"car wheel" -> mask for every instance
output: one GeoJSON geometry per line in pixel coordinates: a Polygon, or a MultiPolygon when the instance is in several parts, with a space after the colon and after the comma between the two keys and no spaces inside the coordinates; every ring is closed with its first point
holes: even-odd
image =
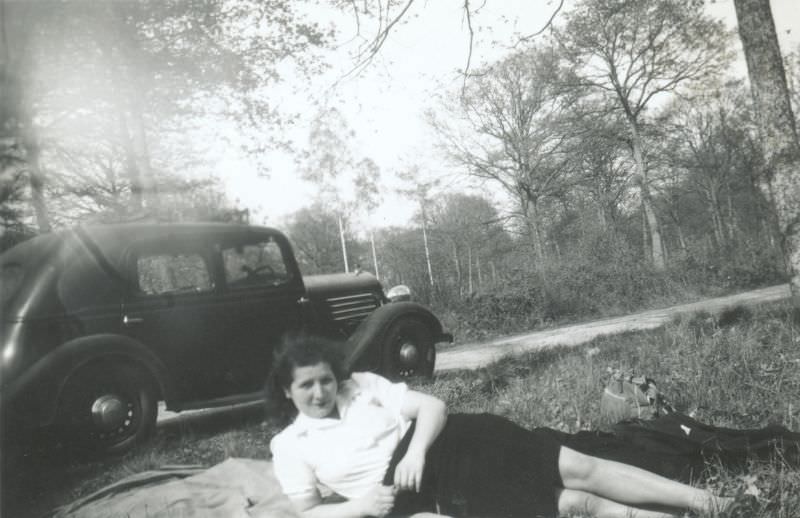
{"type": "Polygon", "coordinates": [[[157,393],[149,374],[141,369],[126,365],[116,365],[104,363],[85,368],[73,376],[67,383],[62,394],[59,420],[70,447],[77,448],[79,453],[98,456],[122,453],[150,437],[155,428],[157,413],[157,393]]]}
{"type": "Polygon", "coordinates": [[[386,335],[382,353],[382,373],[391,379],[406,378],[416,376],[432,377],[435,361],[435,349],[432,334],[428,326],[419,319],[406,317],[400,319],[391,325],[386,335]]]}

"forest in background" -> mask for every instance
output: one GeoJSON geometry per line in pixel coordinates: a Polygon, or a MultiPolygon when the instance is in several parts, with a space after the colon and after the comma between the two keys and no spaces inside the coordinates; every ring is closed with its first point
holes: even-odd
{"type": "MultiPolygon", "coordinates": [[[[445,179],[415,163],[398,172],[408,188],[387,192],[374,156],[352,146],[353,132],[340,112],[321,107],[305,142],[288,142],[285,131],[296,119],[271,92],[276,85],[312,76],[327,68],[323,52],[334,43],[335,29],[289,0],[266,2],[247,0],[91,2],[2,2],[3,78],[0,143],[2,248],[36,234],[76,224],[124,221],[248,221],[248,213],[221,194],[225,176],[214,176],[214,154],[232,142],[225,133],[231,127],[244,137],[235,141],[268,174],[269,164],[261,164],[266,149],[283,148],[295,154],[299,177],[317,186],[318,197],[284,221],[269,223],[289,233],[305,274],[363,269],[376,273],[385,285],[408,284],[417,299],[434,307],[460,337],[526,329],[562,319],[617,313],[656,304],[783,281],[787,278],[773,213],[759,186],[766,160],[759,135],[759,118],[745,77],[731,76],[736,36],[704,13],[702,0],[582,0],[556,15],[545,34],[524,38],[500,61],[465,72],[463,83],[433,101],[428,117],[442,151],[463,181],[501,192],[508,201],[500,206],[490,196],[456,192],[445,179]],[[375,229],[368,221],[380,200],[399,196],[415,200],[420,210],[410,226],[375,229]]],[[[797,107],[800,49],[789,49],[782,57],[792,102],[797,107]]],[[[347,10],[352,3],[331,1],[331,7],[347,10]]],[[[387,2],[397,13],[404,3],[387,2]]]]}

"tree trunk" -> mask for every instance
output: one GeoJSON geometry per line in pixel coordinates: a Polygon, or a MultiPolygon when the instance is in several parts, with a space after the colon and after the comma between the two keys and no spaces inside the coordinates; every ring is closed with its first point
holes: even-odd
{"type": "Polygon", "coordinates": [[[52,230],[44,193],[45,180],[40,165],[40,147],[33,120],[33,104],[30,97],[31,73],[32,61],[30,39],[35,32],[29,10],[30,6],[25,6],[13,16],[7,16],[5,0],[0,0],[0,172],[3,183],[26,170],[31,191],[31,202],[39,231],[43,233],[52,230]]]}
{"type": "Polygon", "coordinates": [[[541,229],[540,225],[537,200],[527,200],[525,215],[526,224],[531,241],[534,249],[534,253],[537,261],[537,270],[542,270],[544,266],[545,260],[544,248],[542,242],[541,229]]]}
{"type": "Polygon", "coordinates": [[[471,245],[468,245],[468,293],[472,294],[474,290],[473,288],[472,265],[472,250],[471,245]]]}
{"type": "Polygon", "coordinates": [[[685,235],[682,229],[682,224],[679,212],[675,209],[673,205],[669,212],[669,216],[675,225],[680,248],[685,255],[688,251],[688,247],[686,242],[685,235]]]}
{"type": "Polygon", "coordinates": [[[603,231],[608,231],[608,223],[606,215],[607,210],[605,203],[599,203],[597,207],[597,215],[599,219],[600,224],[603,231]]]}
{"type": "Polygon", "coordinates": [[[135,214],[141,214],[143,207],[143,189],[131,136],[127,122],[127,115],[120,105],[118,105],[118,111],[120,140],[123,148],[124,154],[125,171],[130,185],[130,198],[128,206],[130,211],[135,214]]]}
{"type": "Polygon", "coordinates": [[[676,228],[679,241],[679,245],[681,249],[684,253],[688,253],[688,247],[686,241],[685,236],[682,230],[682,225],[678,224],[677,223],[676,228]]]}
{"type": "Polygon", "coordinates": [[[432,269],[430,257],[429,247],[427,235],[426,224],[426,215],[423,204],[422,211],[422,226],[424,247],[425,255],[430,286],[434,286],[434,281],[432,273],[432,269]]]}
{"type": "Polygon", "coordinates": [[[345,272],[349,274],[349,267],[347,255],[346,243],[343,224],[341,216],[337,216],[341,247],[345,272]]]}
{"type": "Polygon", "coordinates": [[[613,203],[603,202],[602,215],[603,226],[605,231],[609,231],[613,234],[616,234],[617,229],[615,223],[614,214],[615,208],[613,203]]]}
{"type": "Polygon", "coordinates": [[[462,294],[462,276],[457,246],[455,239],[452,242],[453,261],[455,269],[457,289],[459,296],[462,294]]]}
{"type": "Polygon", "coordinates": [[[144,120],[142,104],[139,91],[130,92],[132,98],[130,102],[131,110],[131,121],[134,127],[132,138],[134,156],[137,164],[143,191],[143,200],[147,208],[154,212],[159,206],[159,200],[157,188],[155,180],[153,176],[146,136],[146,130],[144,120]]]}
{"type": "Polygon", "coordinates": [[[32,120],[28,118],[24,131],[23,143],[26,153],[27,168],[31,190],[31,202],[36,218],[38,228],[40,233],[47,233],[52,229],[47,209],[44,192],[45,178],[40,166],[40,149],[38,141],[33,133],[32,120]]]}
{"type": "MultiPolygon", "coordinates": [[[[141,177],[128,121],[129,116],[123,98],[128,83],[122,76],[120,60],[121,52],[114,50],[114,40],[110,38],[104,40],[98,47],[99,51],[105,58],[110,81],[113,86],[114,100],[117,117],[118,137],[122,150],[125,175],[129,184],[130,196],[127,206],[128,212],[141,218],[143,207],[143,189],[141,177]]],[[[109,4],[110,23],[119,24],[114,7],[109,4]]]]}
{"type": "Polygon", "coordinates": [[[718,247],[722,247],[725,243],[725,239],[721,213],[720,213],[718,197],[715,190],[713,188],[708,192],[709,209],[711,216],[713,230],[716,243],[718,247]]]}
{"type": "Polygon", "coordinates": [[[632,145],[635,164],[640,182],[640,189],[642,200],[642,204],[650,236],[651,246],[650,246],[652,262],[654,267],[657,271],[663,271],[666,267],[665,253],[662,245],[661,230],[653,205],[649,188],[649,180],[643,157],[642,145],[642,141],[636,120],[629,120],[632,133],[632,145]]]}
{"type": "Polygon", "coordinates": [[[118,109],[123,119],[124,127],[122,127],[128,173],[130,177],[132,195],[131,202],[131,211],[138,212],[145,208],[154,213],[159,204],[151,166],[143,114],[144,110],[142,98],[144,91],[140,75],[148,73],[140,63],[141,48],[134,28],[129,24],[127,8],[123,3],[111,2],[107,8],[114,31],[107,41],[109,47],[118,51],[109,53],[111,67],[118,100],[118,109]]]}
{"type": "Polygon", "coordinates": [[[734,206],[732,196],[732,190],[730,184],[728,184],[727,197],[727,223],[728,241],[732,243],[736,242],[738,227],[736,214],[734,210],[734,206]]]}
{"type": "Polygon", "coordinates": [[[370,241],[372,254],[373,264],[375,275],[377,279],[380,279],[376,250],[373,232],[370,232],[370,241]]]}
{"type": "Polygon", "coordinates": [[[740,35],[746,58],[756,116],[758,121],[765,160],[765,169],[761,172],[759,185],[766,199],[770,200],[776,217],[783,256],[790,279],[794,305],[800,308],[800,148],[783,63],[770,7],[769,0],[734,0],[740,35]]]}
{"type": "Polygon", "coordinates": [[[643,256],[645,259],[652,254],[650,252],[650,247],[648,244],[648,236],[649,238],[647,223],[647,219],[644,204],[642,204],[642,223],[641,227],[642,235],[642,246],[643,256]]]}

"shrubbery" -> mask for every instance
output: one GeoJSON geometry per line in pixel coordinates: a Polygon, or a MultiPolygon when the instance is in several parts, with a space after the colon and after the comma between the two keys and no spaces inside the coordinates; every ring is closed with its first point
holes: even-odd
{"type": "Polygon", "coordinates": [[[768,285],[786,281],[777,250],[757,243],[744,243],[713,252],[684,252],[670,258],[668,270],[657,273],[642,257],[642,253],[621,238],[611,239],[594,234],[573,244],[569,253],[542,266],[534,265],[527,270],[517,270],[503,277],[501,281],[461,297],[441,289],[421,301],[431,305],[460,342],[525,331],[548,326],[558,322],[573,321],[628,313],[768,285]]]}

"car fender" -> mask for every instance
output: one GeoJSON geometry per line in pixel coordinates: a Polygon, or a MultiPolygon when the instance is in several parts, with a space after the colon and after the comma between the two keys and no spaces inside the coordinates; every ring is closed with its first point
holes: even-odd
{"type": "Polygon", "coordinates": [[[346,365],[350,368],[357,366],[374,370],[379,367],[383,350],[380,346],[383,342],[385,334],[393,322],[405,317],[415,317],[428,325],[434,339],[434,343],[447,341],[452,342],[452,335],[443,331],[442,325],[436,316],[426,307],[414,302],[405,301],[386,304],[376,310],[360,324],[356,330],[344,344],[344,350],[346,365]]]}
{"type": "Polygon", "coordinates": [[[62,390],[70,376],[90,362],[109,360],[130,362],[139,365],[149,373],[157,384],[161,397],[168,401],[173,398],[175,392],[165,366],[152,352],[139,342],[128,337],[114,334],[98,334],[74,339],[63,344],[34,364],[21,376],[7,387],[3,394],[4,404],[4,414],[10,410],[14,414],[26,416],[22,420],[23,425],[46,426],[54,422],[62,390]]]}

